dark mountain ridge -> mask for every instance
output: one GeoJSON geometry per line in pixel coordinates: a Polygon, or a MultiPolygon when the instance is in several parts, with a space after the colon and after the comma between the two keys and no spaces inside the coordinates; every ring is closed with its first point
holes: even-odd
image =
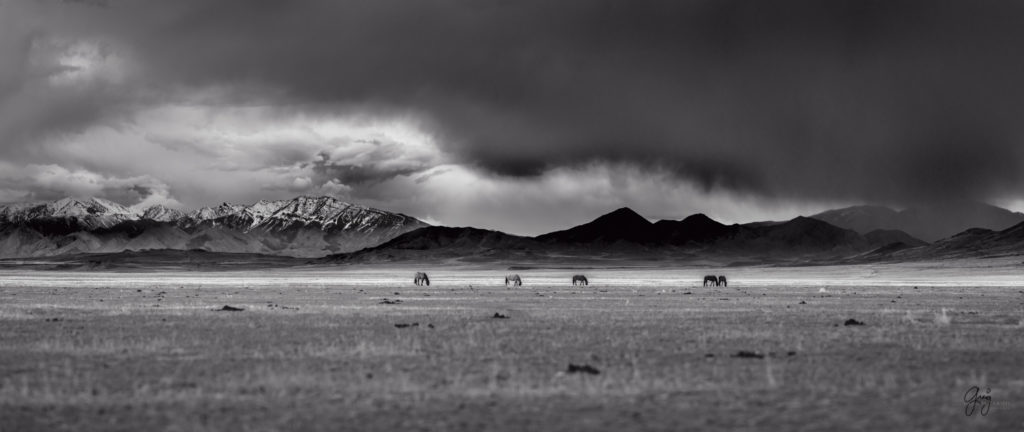
{"type": "Polygon", "coordinates": [[[660,220],[654,224],[655,238],[674,245],[705,244],[725,237],[734,232],[734,228],[720,223],[703,214],[694,214],[679,221],[667,220],[660,220]]]}
{"type": "Polygon", "coordinates": [[[810,217],[844,228],[851,229],[863,234],[879,229],[904,231],[914,237],[930,242],[943,239],[972,228],[984,228],[996,230],[1002,230],[1024,221],[1024,214],[983,203],[967,201],[958,201],[945,203],[917,206],[898,211],[886,207],[870,205],[849,207],[821,212],[810,217]]]}
{"type": "Polygon", "coordinates": [[[455,259],[461,259],[465,261],[483,261],[532,256],[544,248],[544,244],[533,238],[512,235],[497,231],[468,227],[454,227],[430,226],[402,234],[380,245],[350,253],[328,256],[323,259],[328,262],[383,262],[415,260],[425,262],[455,259]]]}
{"type": "Polygon", "coordinates": [[[571,258],[648,259],[773,259],[796,258],[833,259],[860,253],[892,243],[907,242],[917,245],[923,242],[899,231],[881,232],[868,237],[812,218],[798,217],[788,221],[724,225],[702,214],[695,214],[678,221],[664,220],[652,223],[629,208],[620,208],[581,225],[533,237],[514,236],[500,232],[470,228],[426,227],[406,233],[378,246],[352,253],[330,256],[327,261],[370,262],[394,260],[425,260],[466,258],[471,260],[540,258],[565,259],[571,258]]]}
{"type": "Polygon", "coordinates": [[[1003,230],[993,230],[981,228],[974,228],[966,230],[951,237],[936,242],[925,249],[921,254],[921,258],[941,258],[979,256],[1014,255],[1024,254],[1024,222],[1018,224],[1003,230]]]}

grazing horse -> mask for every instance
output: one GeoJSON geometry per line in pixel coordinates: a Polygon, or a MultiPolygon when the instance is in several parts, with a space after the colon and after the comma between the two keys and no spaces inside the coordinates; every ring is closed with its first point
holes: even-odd
{"type": "Polygon", "coordinates": [[[704,286],[708,286],[709,284],[712,286],[717,286],[718,284],[718,278],[712,275],[708,275],[704,277],[704,286]]]}
{"type": "Polygon", "coordinates": [[[728,286],[726,277],[719,275],[717,279],[717,284],[720,286],[728,286]]]}
{"type": "Polygon", "coordinates": [[[426,273],[422,272],[416,272],[414,279],[414,284],[418,286],[425,285],[430,286],[430,281],[426,273]]]}
{"type": "Polygon", "coordinates": [[[574,286],[578,285],[576,284],[583,285],[589,285],[588,279],[583,275],[581,275],[577,274],[572,277],[572,281],[574,286]]]}
{"type": "Polygon", "coordinates": [[[514,286],[520,286],[522,285],[522,281],[521,277],[517,274],[506,275],[505,282],[505,283],[507,287],[510,283],[514,286]]]}

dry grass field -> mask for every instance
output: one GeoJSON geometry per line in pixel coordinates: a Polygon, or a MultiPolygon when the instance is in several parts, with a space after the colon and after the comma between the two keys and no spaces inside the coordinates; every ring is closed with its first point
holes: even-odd
{"type": "Polygon", "coordinates": [[[69,273],[3,271],[0,275],[0,427],[1,431],[408,430],[438,431],[533,430],[1024,430],[1024,273],[1017,268],[860,266],[847,268],[729,269],[714,272],[730,275],[730,287],[700,287],[701,269],[580,270],[593,282],[587,287],[570,286],[571,270],[519,270],[526,285],[514,289],[503,286],[504,269],[433,268],[431,287],[413,287],[410,268],[255,270],[251,272],[69,273]],[[987,415],[965,416],[964,394],[974,385],[991,392],[987,415]],[[225,304],[245,310],[219,312],[225,304]],[[850,318],[865,325],[843,325],[850,318]],[[585,367],[570,373],[569,364],[585,367]]]}

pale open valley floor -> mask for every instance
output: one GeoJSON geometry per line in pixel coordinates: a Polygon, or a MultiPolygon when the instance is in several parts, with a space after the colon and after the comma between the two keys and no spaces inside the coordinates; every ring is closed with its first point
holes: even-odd
{"type": "Polygon", "coordinates": [[[517,270],[526,285],[515,289],[504,287],[504,268],[314,267],[242,272],[133,273],[0,271],[0,431],[77,430],[677,430],[697,428],[709,430],[1024,430],[1024,270],[1017,259],[895,265],[791,268],[571,269],[517,270]],[[994,401],[987,415],[965,416],[964,393],[974,385],[990,389],[994,401]],[[727,274],[730,287],[701,287],[703,274],[727,274]],[[414,271],[428,270],[432,286],[412,286],[414,271]],[[595,367],[600,374],[568,373],[569,363],[595,367]],[[584,272],[592,285],[573,288],[570,276],[584,272]],[[239,312],[214,311],[227,305],[246,309],[239,312]],[[864,326],[844,326],[848,318],[864,322],[864,326]]]}

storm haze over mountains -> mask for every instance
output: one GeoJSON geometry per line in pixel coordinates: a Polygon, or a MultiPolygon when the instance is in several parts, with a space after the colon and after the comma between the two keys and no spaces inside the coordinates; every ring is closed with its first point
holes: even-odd
{"type": "MultiPolygon", "coordinates": [[[[882,204],[895,208],[949,208],[965,202],[988,202],[1015,210],[1024,209],[1024,122],[1024,88],[1017,83],[1024,74],[1024,3],[1009,1],[634,1],[260,1],[0,1],[0,203],[96,196],[142,209],[159,203],[172,210],[320,194],[414,216],[432,224],[476,226],[531,236],[576,225],[625,205],[653,219],[675,219],[699,212],[726,223],[789,219],[856,204],[882,204]]],[[[919,238],[933,241],[966,220],[957,215],[935,227],[920,227],[919,238]]],[[[899,220],[888,228],[912,231],[899,220]]]]}

